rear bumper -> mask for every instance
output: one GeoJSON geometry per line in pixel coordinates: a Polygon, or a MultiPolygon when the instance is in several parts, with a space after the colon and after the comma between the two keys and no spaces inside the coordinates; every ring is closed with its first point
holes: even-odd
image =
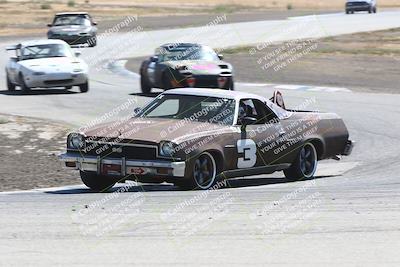
{"type": "Polygon", "coordinates": [[[366,11],[370,10],[371,6],[370,4],[358,4],[356,5],[352,5],[346,6],[346,10],[349,11],[366,11]]]}
{"type": "Polygon", "coordinates": [[[180,177],[184,177],[186,164],[184,161],[178,162],[174,162],[158,160],[132,160],[124,158],[103,158],[92,156],[84,156],[78,153],[69,153],[62,154],[58,156],[60,161],[65,162],[66,166],[72,168],[83,171],[97,172],[99,174],[103,174],[103,168],[105,165],[110,166],[120,166],[120,171],[116,174],[108,173],[108,175],[115,175],[123,176],[132,174],[140,176],[157,176],[180,177]],[[132,173],[132,169],[137,168],[135,173],[132,173]],[[142,170],[144,173],[138,173],[137,170],[142,170]]]}
{"type": "Polygon", "coordinates": [[[352,152],[353,149],[355,145],[355,142],[351,140],[348,140],[344,149],[342,153],[342,155],[347,156],[349,156],[352,152]]]}

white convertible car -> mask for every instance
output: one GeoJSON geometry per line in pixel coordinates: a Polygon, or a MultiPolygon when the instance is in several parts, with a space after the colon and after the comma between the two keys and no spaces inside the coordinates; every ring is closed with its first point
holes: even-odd
{"type": "Polygon", "coordinates": [[[6,66],[7,87],[9,91],[14,91],[17,85],[24,92],[28,92],[32,88],[43,88],[62,87],[66,89],[70,89],[74,86],[79,86],[81,92],[87,92],[89,88],[88,79],[88,66],[82,59],[78,58],[80,52],[74,53],[68,44],[61,40],[40,40],[34,41],[23,42],[17,45],[5,48],[8,50],[15,51],[15,56],[12,56],[6,66]]]}

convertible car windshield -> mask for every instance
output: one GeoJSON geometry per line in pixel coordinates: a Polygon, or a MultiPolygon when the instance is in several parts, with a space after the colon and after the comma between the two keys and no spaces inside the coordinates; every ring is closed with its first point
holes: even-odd
{"type": "Polygon", "coordinates": [[[68,45],[58,44],[42,44],[44,45],[40,45],[28,46],[21,49],[21,55],[23,60],[30,59],[44,58],[53,57],[72,57],[73,55],[71,50],[68,45]]]}
{"type": "Polygon", "coordinates": [[[72,25],[91,26],[91,23],[89,19],[84,16],[79,15],[79,16],[74,15],[71,15],[67,16],[62,16],[56,17],[53,23],[53,26],[59,26],[72,25]]]}
{"type": "Polygon", "coordinates": [[[233,123],[235,111],[235,100],[230,99],[202,96],[180,95],[161,95],[158,97],[142,110],[138,115],[139,117],[152,118],[163,118],[185,120],[183,119],[194,121],[214,123],[226,125],[232,125],[233,123]]]}
{"type": "Polygon", "coordinates": [[[201,47],[195,46],[191,47],[178,47],[174,49],[164,53],[160,55],[159,56],[160,61],[170,61],[191,60],[197,60],[214,61],[219,60],[218,56],[213,49],[210,48],[205,46],[201,47]]]}

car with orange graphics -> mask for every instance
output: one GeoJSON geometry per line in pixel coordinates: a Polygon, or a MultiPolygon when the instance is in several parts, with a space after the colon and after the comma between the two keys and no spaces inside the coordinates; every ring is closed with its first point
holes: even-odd
{"type": "Polygon", "coordinates": [[[153,88],[158,88],[166,90],[174,88],[188,87],[205,88],[216,88],[230,90],[234,90],[233,70],[232,65],[226,62],[222,61],[223,57],[221,54],[217,54],[211,47],[193,43],[171,43],[165,44],[156,49],[155,54],[148,59],[142,62],[140,69],[141,87],[143,93],[150,93],[153,88]]]}

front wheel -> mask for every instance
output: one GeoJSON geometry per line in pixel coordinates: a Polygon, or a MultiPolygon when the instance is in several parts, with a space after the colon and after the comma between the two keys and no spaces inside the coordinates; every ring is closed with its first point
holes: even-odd
{"type": "Polygon", "coordinates": [[[150,93],[152,88],[149,85],[146,80],[146,79],[142,73],[140,79],[142,93],[147,94],[149,94],[150,93]]]}
{"type": "Polygon", "coordinates": [[[92,172],[88,172],[80,171],[80,174],[82,182],[88,187],[93,190],[98,192],[102,192],[106,191],[110,189],[115,185],[117,181],[114,178],[106,176],[98,175],[96,173],[92,172]]]}
{"type": "Polygon", "coordinates": [[[216,184],[217,180],[217,166],[216,162],[214,158],[209,152],[204,152],[195,159],[191,174],[189,179],[185,181],[177,181],[175,184],[182,188],[186,190],[194,190],[196,189],[205,190],[209,189],[216,184]]]}
{"type": "Polygon", "coordinates": [[[89,82],[87,81],[86,83],[79,85],[80,91],[81,93],[85,93],[88,92],[89,88],[89,82]]]}
{"type": "Polygon", "coordinates": [[[234,77],[230,78],[229,84],[227,90],[235,91],[234,90],[234,82],[233,78],[234,77]]]}
{"type": "Polygon", "coordinates": [[[26,84],[22,73],[20,73],[19,78],[19,82],[21,89],[23,93],[27,93],[30,92],[30,89],[26,84]]]}
{"type": "Polygon", "coordinates": [[[10,81],[8,74],[6,74],[7,84],[8,91],[15,91],[16,86],[10,81]]]}
{"type": "Polygon", "coordinates": [[[283,171],[287,180],[292,181],[296,181],[304,179],[309,179],[313,178],[317,168],[317,159],[318,161],[316,149],[312,143],[306,143],[300,150],[295,160],[289,168],[283,171]]]}
{"type": "Polygon", "coordinates": [[[162,77],[163,88],[164,90],[168,90],[173,88],[173,86],[171,82],[171,79],[167,73],[164,73],[162,77]]]}
{"type": "Polygon", "coordinates": [[[94,36],[90,38],[88,42],[89,47],[95,47],[97,44],[97,36],[94,36]]]}

